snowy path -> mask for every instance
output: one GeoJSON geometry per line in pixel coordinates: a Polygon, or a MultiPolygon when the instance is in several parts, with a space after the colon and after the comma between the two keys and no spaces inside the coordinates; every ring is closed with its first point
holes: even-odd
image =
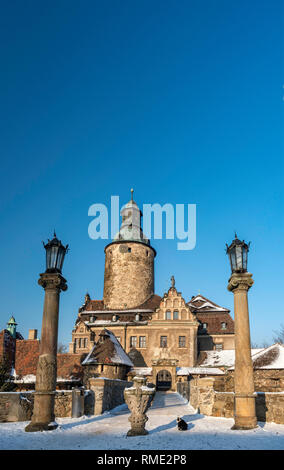
{"type": "Polygon", "coordinates": [[[25,433],[24,428],[27,423],[0,423],[0,449],[138,449],[152,449],[156,450],[179,449],[284,449],[284,425],[279,425],[272,423],[260,423],[257,429],[249,431],[230,431],[233,419],[206,417],[195,413],[191,406],[185,403],[178,394],[158,392],[152,406],[148,413],[149,420],[146,426],[149,432],[148,436],[134,437],[126,437],[126,433],[129,428],[128,418],[129,414],[127,406],[123,405],[103,415],[94,417],[84,417],[76,419],[66,418],[58,418],[59,428],[53,432],[31,433],[25,433]],[[188,424],[188,431],[182,432],[176,430],[176,416],[184,417],[188,424]]]}

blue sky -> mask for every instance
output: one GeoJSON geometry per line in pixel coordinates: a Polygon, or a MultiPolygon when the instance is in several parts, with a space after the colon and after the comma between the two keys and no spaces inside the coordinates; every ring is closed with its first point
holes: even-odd
{"type": "Polygon", "coordinates": [[[43,290],[37,284],[38,274],[44,270],[44,252],[41,242],[51,236],[54,228],[62,241],[70,244],[63,271],[70,289],[61,295],[59,340],[68,344],[77,313],[87,289],[92,298],[102,298],[105,240],[93,241],[88,236],[88,207],[97,202],[109,205],[111,195],[119,195],[122,205],[130,198],[130,188],[134,186],[136,203],[192,203],[197,205],[197,245],[193,251],[176,251],[176,240],[153,240],[156,251],[156,292],[161,295],[169,288],[171,274],[175,275],[177,287],[187,300],[199,292],[233,311],[233,296],[226,288],[230,272],[224,248],[237,230],[238,236],[252,242],[248,266],[256,281],[249,294],[252,342],[270,341],[274,331],[284,322],[283,307],[283,63],[282,6],[280,1],[181,1],[61,1],[41,2],[16,0],[2,5],[0,22],[1,60],[0,114],[1,194],[0,206],[1,228],[0,260],[1,309],[0,326],[2,330],[11,313],[15,315],[19,329],[26,338],[29,328],[41,329],[43,290]]]}

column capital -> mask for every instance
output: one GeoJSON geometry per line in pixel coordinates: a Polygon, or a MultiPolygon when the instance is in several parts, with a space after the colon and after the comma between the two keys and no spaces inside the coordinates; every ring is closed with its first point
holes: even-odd
{"type": "Polygon", "coordinates": [[[233,292],[239,290],[243,290],[248,291],[253,284],[254,282],[252,278],[252,274],[248,272],[243,272],[245,273],[233,273],[229,279],[227,288],[228,290],[233,292]]]}
{"type": "Polygon", "coordinates": [[[40,285],[46,290],[59,290],[66,291],[67,289],[67,282],[65,278],[59,273],[41,273],[38,282],[39,286],[40,285]]]}

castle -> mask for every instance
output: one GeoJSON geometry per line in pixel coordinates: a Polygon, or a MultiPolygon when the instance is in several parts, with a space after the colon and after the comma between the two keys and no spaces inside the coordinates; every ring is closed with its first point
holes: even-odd
{"type": "Polygon", "coordinates": [[[234,349],[234,324],[229,310],[218,305],[199,294],[186,301],[176,287],[174,278],[172,275],[170,289],[161,297],[155,293],[154,282],[154,268],[156,252],[141,230],[142,213],[133,199],[133,191],[131,199],[122,209],[122,224],[113,241],[105,247],[104,291],[102,300],[93,300],[86,294],[84,304],[80,308],[72,334],[72,341],[69,346],[69,354],[88,354],[98,341],[102,329],[106,328],[111,331],[127,353],[133,363],[135,372],[140,371],[147,375],[156,375],[156,384],[172,385],[176,379],[176,369],[196,368],[204,351],[230,349],[234,349]]]}

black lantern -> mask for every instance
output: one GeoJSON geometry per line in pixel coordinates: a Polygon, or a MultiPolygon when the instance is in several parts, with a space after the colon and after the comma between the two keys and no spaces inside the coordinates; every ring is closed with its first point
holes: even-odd
{"type": "Polygon", "coordinates": [[[231,265],[231,268],[232,272],[246,272],[247,270],[247,255],[249,250],[250,242],[247,244],[243,241],[238,240],[236,233],[235,238],[232,242],[230,246],[226,245],[227,249],[226,252],[229,256],[231,265]]]}
{"type": "Polygon", "coordinates": [[[43,244],[46,251],[46,272],[61,273],[62,268],[65,255],[68,250],[68,244],[65,248],[62,244],[61,241],[57,239],[55,231],[53,240],[48,240],[48,244],[43,244]]]}

